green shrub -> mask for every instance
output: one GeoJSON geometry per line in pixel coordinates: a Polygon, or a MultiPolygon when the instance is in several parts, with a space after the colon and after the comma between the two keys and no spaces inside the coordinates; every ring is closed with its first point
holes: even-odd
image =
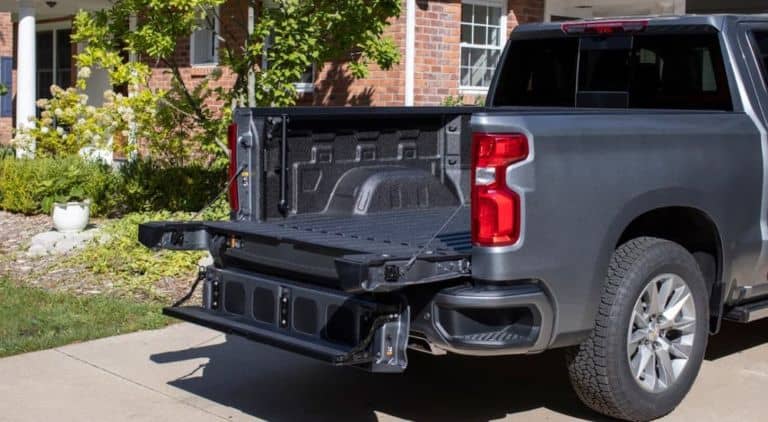
{"type": "MultiPolygon", "coordinates": [[[[219,194],[226,182],[226,169],[222,166],[206,167],[202,165],[192,165],[181,167],[165,166],[147,159],[127,163],[118,172],[105,164],[87,161],[77,156],[69,156],[64,158],[8,159],[0,160],[0,209],[27,214],[50,213],[54,202],[65,202],[69,200],[90,199],[92,216],[113,216],[139,212],[166,211],[198,212],[219,194]]],[[[219,202],[212,215],[217,218],[226,216],[228,212],[226,204],[219,202]]]]}
{"type": "Polygon", "coordinates": [[[16,154],[16,152],[14,148],[10,146],[0,145],[0,160],[15,158],[16,154]]]}
{"type": "Polygon", "coordinates": [[[26,159],[0,159],[0,208],[9,211],[27,214],[50,213],[54,202],[67,199],[86,198],[92,200],[91,213],[95,216],[100,216],[114,214],[120,202],[115,193],[118,184],[118,175],[106,164],[86,161],[75,155],[56,159],[48,158],[26,159]]]}
{"type": "Polygon", "coordinates": [[[183,166],[169,166],[147,159],[140,159],[125,164],[121,171],[121,188],[125,202],[131,205],[131,211],[139,212],[146,211],[158,211],[162,210],[173,211],[195,212],[200,210],[216,197],[226,183],[227,173],[225,166],[218,166],[208,167],[198,164],[183,166]]]}
{"type": "Polygon", "coordinates": [[[190,278],[194,277],[198,261],[204,254],[200,252],[182,252],[163,250],[155,251],[145,247],[138,242],[138,224],[154,221],[184,221],[191,217],[192,213],[157,212],[159,213],[135,213],[107,223],[102,230],[106,240],[94,240],[83,250],[67,258],[60,263],[61,267],[82,266],[89,271],[112,280],[118,288],[122,288],[132,292],[142,292],[152,295],[155,283],[163,279],[185,277],[190,278]]]}

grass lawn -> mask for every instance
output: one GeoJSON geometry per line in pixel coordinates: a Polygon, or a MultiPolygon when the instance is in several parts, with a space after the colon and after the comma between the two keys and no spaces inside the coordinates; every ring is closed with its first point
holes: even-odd
{"type": "Polygon", "coordinates": [[[17,286],[7,280],[0,278],[0,357],[50,348],[83,341],[127,333],[140,330],[159,328],[169,324],[170,320],[160,314],[160,305],[134,302],[130,300],[96,296],[82,297],[64,293],[52,293],[33,288],[17,286]]]}

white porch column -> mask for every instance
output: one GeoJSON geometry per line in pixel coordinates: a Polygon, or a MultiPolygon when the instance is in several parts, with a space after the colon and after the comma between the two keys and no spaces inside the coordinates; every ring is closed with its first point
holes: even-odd
{"type": "MultiPolygon", "coordinates": [[[[34,2],[30,0],[19,0],[19,8],[17,66],[17,82],[16,109],[17,129],[24,129],[30,125],[29,119],[36,116],[36,78],[37,74],[36,53],[36,23],[34,2]]],[[[31,143],[26,150],[19,149],[19,156],[33,156],[35,151],[35,145],[31,143]]]]}
{"type": "Polygon", "coordinates": [[[406,0],[406,37],[405,60],[405,106],[414,106],[415,68],[415,63],[416,17],[416,0],[406,0]]]}

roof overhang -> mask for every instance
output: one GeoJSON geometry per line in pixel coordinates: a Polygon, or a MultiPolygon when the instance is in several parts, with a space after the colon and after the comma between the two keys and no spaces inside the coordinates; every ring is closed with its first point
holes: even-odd
{"type": "Polygon", "coordinates": [[[71,0],[0,0],[0,12],[12,12],[15,22],[21,5],[32,5],[35,9],[36,18],[39,20],[56,19],[71,16],[75,14],[80,10],[100,10],[111,6],[111,0],[79,0],[75,1],[71,0]]]}

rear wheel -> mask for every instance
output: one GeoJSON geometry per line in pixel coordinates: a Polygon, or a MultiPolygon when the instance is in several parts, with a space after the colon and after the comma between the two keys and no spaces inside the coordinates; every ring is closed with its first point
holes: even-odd
{"type": "Polygon", "coordinates": [[[572,384],[582,401],[596,411],[617,418],[629,420],[648,420],[658,418],[672,411],[682,400],[690,389],[701,366],[707,341],[708,309],[708,295],[702,273],[692,255],[679,245],[665,240],[652,238],[637,238],[616,249],[611,262],[593,332],[587,340],[568,354],[568,365],[572,384]]]}

